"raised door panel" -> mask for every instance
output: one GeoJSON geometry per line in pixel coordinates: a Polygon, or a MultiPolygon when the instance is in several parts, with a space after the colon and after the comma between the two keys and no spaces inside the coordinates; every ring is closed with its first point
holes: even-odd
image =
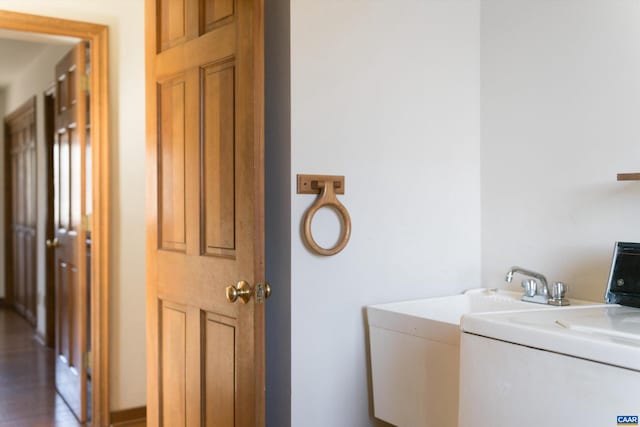
{"type": "Polygon", "coordinates": [[[61,168],[61,137],[57,134],[54,135],[53,150],[53,191],[53,224],[54,230],[61,228],[61,209],[62,205],[61,200],[61,177],[62,173],[61,168]]]}
{"type": "Polygon", "coordinates": [[[78,351],[76,343],[77,335],[76,319],[78,315],[78,302],[77,297],[78,279],[78,270],[76,266],[65,261],[62,257],[57,257],[55,267],[56,291],[56,308],[57,342],[56,350],[57,354],[57,362],[61,362],[66,366],[73,368],[74,371],[67,375],[60,376],[60,372],[56,372],[58,378],[64,379],[65,389],[70,389],[68,383],[72,383],[76,381],[81,355],[78,351]]]}
{"type": "Polygon", "coordinates": [[[162,361],[161,388],[162,426],[186,426],[187,414],[186,400],[187,396],[187,311],[181,307],[162,304],[160,324],[161,335],[160,356],[162,361]]]}
{"type": "MultiPolygon", "coordinates": [[[[36,202],[36,179],[37,173],[36,156],[35,141],[30,137],[28,148],[25,153],[25,199],[25,225],[32,227],[36,227],[36,202]]],[[[32,134],[31,129],[29,129],[29,134],[32,134]]]]}
{"type": "MultiPolygon", "coordinates": [[[[25,172],[24,168],[25,162],[25,158],[24,153],[21,148],[16,154],[16,159],[17,157],[15,175],[17,184],[16,193],[14,193],[14,202],[16,205],[16,215],[13,222],[20,225],[24,225],[25,211],[25,172]]],[[[20,134],[16,134],[16,138],[20,136],[20,134]]]]}
{"type": "Polygon", "coordinates": [[[69,351],[70,357],[68,361],[68,365],[72,374],[77,377],[80,375],[80,365],[82,361],[82,350],[80,345],[76,341],[81,338],[81,326],[79,320],[79,313],[80,305],[85,302],[80,299],[79,286],[79,277],[77,265],[68,265],[69,277],[69,304],[70,308],[69,313],[70,317],[69,326],[69,332],[71,339],[69,351]]]}
{"type": "Polygon", "coordinates": [[[25,283],[26,261],[24,255],[25,251],[24,232],[20,226],[14,234],[14,240],[16,243],[14,255],[15,264],[14,285],[14,303],[19,313],[24,314],[25,306],[25,283]]]}
{"type": "Polygon", "coordinates": [[[81,373],[83,361],[81,347],[77,341],[80,337],[78,320],[81,307],[78,297],[79,278],[78,269],[75,265],[59,262],[58,267],[58,290],[59,294],[58,301],[59,307],[57,308],[59,328],[58,332],[60,341],[57,349],[56,366],[56,387],[74,413],[82,414],[85,403],[82,397],[81,387],[82,389],[81,373]]]}
{"type": "Polygon", "coordinates": [[[12,215],[12,220],[15,225],[19,222],[20,214],[20,199],[19,195],[21,194],[20,179],[21,161],[21,156],[12,151],[11,167],[12,191],[12,205],[11,209],[12,215]]]}
{"type": "Polygon", "coordinates": [[[36,276],[37,272],[36,257],[36,246],[35,231],[30,229],[26,231],[24,235],[25,247],[26,270],[25,273],[25,314],[28,320],[35,324],[36,320],[37,300],[37,280],[36,276]]]}
{"type": "Polygon", "coordinates": [[[71,152],[70,147],[69,132],[63,132],[58,134],[59,158],[59,181],[57,185],[59,189],[59,205],[55,207],[59,210],[59,221],[58,228],[62,230],[69,230],[71,223],[71,214],[70,210],[71,206],[71,185],[70,180],[71,176],[70,169],[71,164],[70,153],[71,152]]]}
{"type": "Polygon", "coordinates": [[[185,117],[186,87],[185,79],[181,77],[160,84],[158,89],[159,105],[159,112],[161,119],[159,146],[160,155],[159,174],[160,197],[159,206],[160,235],[159,240],[161,249],[178,250],[183,252],[186,248],[186,200],[185,177],[186,169],[185,160],[186,156],[185,147],[185,117]]]}
{"type": "Polygon", "coordinates": [[[74,127],[70,127],[67,131],[69,142],[69,196],[70,200],[69,215],[69,230],[75,234],[80,226],[82,220],[81,217],[83,210],[83,206],[84,198],[82,194],[83,188],[83,180],[82,175],[84,174],[81,144],[79,140],[79,130],[74,127]]]}
{"type": "Polygon", "coordinates": [[[66,73],[60,74],[58,76],[56,87],[56,114],[60,115],[66,111],[67,111],[69,104],[69,81],[66,73]]]}
{"type": "Polygon", "coordinates": [[[217,26],[225,23],[228,19],[233,17],[235,9],[235,0],[202,0],[202,8],[203,32],[207,32],[210,31],[217,26]]]}
{"type": "Polygon", "coordinates": [[[203,401],[207,403],[204,407],[204,427],[230,427],[235,426],[235,422],[236,366],[236,323],[232,320],[208,313],[205,320],[202,349],[203,349],[204,371],[203,375],[205,383],[203,401]]]}
{"type": "Polygon", "coordinates": [[[14,174],[16,185],[15,191],[13,195],[13,202],[15,206],[15,214],[13,218],[14,223],[20,225],[24,224],[24,156],[22,148],[21,132],[15,130],[12,134],[12,138],[14,142],[14,149],[15,165],[14,174]]]}
{"type": "Polygon", "coordinates": [[[66,360],[70,360],[71,354],[70,350],[72,339],[69,327],[72,316],[73,302],[72,295],[70,291],[69,280],[69,271],[67,263],[58,258],[56,265],[56,306],[57,338],[58,342],[57,349],[58,356],[62,356],[66,360]]]}
{"type": "Polygon", "coordinates": [[[158,23],[159,44],[162,50],[167,49],[181,42],[186,38],[187,0],[158,0],[157,5],[159,18],[158,23]]]}
{"type": "Polygon", "coordinates": [[[232,62],[204,68],[202,72],[202,104],[204,122],[202,123],[203,145],[202,201],[204,224],[204,252],[213,255],[234,255],[235,243],[235,121],[234,113],[235,99],[235,67],[232,62]]]}

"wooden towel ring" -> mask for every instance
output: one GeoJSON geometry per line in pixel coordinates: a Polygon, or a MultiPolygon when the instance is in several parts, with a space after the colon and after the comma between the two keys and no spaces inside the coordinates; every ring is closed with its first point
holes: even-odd
{"type": "Polygon", "coordinates": [[[304,221],[304,236],[307,246],[320,255],[327,256],[335,255],[345,248],[349,240],[351,232],[351,221],[349,213],[342,203],[337,199],[333,180],[317,181],[317,188],[321,191],[319,196],[305,214],[304,221]],[[343,224],[341,235],[336,245],[331,248],[324,248],[317,244],[312,234],[311,225],[314,216],[318,210],[323,207],[332,207],[338,211],[342,218],[343,224]]]}

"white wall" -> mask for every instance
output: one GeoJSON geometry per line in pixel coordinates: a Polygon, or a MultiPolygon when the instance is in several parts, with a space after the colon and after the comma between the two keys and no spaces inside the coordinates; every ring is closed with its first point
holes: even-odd
{"type": "MultiPolygon", "coordinates": [[[[51,85],[54,83],[55,65],[72,47],[73,42],[67,45],[55,44],[42,44],[43,48],[33,59],[11,82],[6,90],[7,97],[6,101],[7,113],[14,111],[21,106],[33,96],[37,96],[37,137],[40,142],[44,139],[44,105],[42,93],[51,85]]],[[[43,158],[42,165],[38,164],[44,168],[45,162],[43,158]]],[[[44,151],[42,155],[44,158],[44,151]]]]}
{"type": "Polygon", "coordinates": [[[640,121],[637,116],[640,108],[640,3],[633,0],[575,0],[553,1],[521,0],[483,0],[481,13],[482,141],[482,260],[484,283],[502,284],[507,268],[515,264],[544,272],[549,280],[562,280],[568,282],[573,296],[602,300],[615,240],[640,241],[640,184],[616,182],[616,173],[640,171],[640,121]]]}
{"type": "MultiPolygon", "coordinates": [[[[36,126],[37,144],[36,148],[37,166],[37,211],[36,248],[38,260],[37,273],[37,330],[43,337],[46,332],[46,312],[45,299],[46,291],[45,240],[50,236],[46,236],[47,185],[46,178],[46,145],[44,123],[44,99],[43,92],[54,82],[55,66],[64,55],[71,49],[72,45],[43,45],[43,49],[14,79],[6,89],[6,103],[7,113],[13,112],[34,96],[36,96],[36,126]]],[[[5,234],[0,231],[0,235],[5,234]]]]}
{"type": "Polygon", "coordinates": [[[145,306],[145,190],[145,161],[144,30],[144,2],[139,0],[98,0],[79,2],[75,0],[0,0],[0,9],[78,20],[109,25],[110,68],[111,168],[112,173],[111,190],[112,201],[111,218],[111,257],[112,263],[110,291],[111,343],[111,409],[115,410],[146,405],[145,306]]]}
{"type": "MultiPolygon", "coordinates": [[[[291,426],[361,426],[374,424],[370,407],[364,307],[369,304],[454,293],[480,285],[479,0],[425,1],[328,1],[296,0],[290,3],[290,123],[291,140],[288,188],[280,188],[282,201],[290,201],[290,283],[275,283],[274,294],[290,292],[290,311],[272,312],[268,322],[278,319],[291,329],[291,426]],[[298,172],[346,175],[346,194],[340,198],[350,212],[353,225],[352,239],[344,251],[333,257],[319,257],[307,252],[300,238],[300,223],[314,196],[295,195],[295,176],[298,172]]],[[[318,214],[316,229],[319,241],[330,242],[338,232],[336,216],[318,214]]],[[[289,245],[267,231],[267,252],[289,245]]],[[[270,399],[288,409],[288,385],[285,381],[279,394],[270,399]]],[[[280,427],[281,413],[268,405],[268,425],[280,427]]],[[[267,139],[267,150],[282,151],[280,165],[288,166],[286,150],[269,145],[278,142],[267,139]]],[[[280,87],[280,101],[287,102],[287,89],[280,87]]],[[[268,154],[267,170],[279,164],[268,154]]],[[[271,130],[271,135],[287,135],[287,129],[271,130]]],[[[279,331],[269,328],[268,343],[279,331]]],[[[267,378],[275,369],[269,365],[267,378]]]]}

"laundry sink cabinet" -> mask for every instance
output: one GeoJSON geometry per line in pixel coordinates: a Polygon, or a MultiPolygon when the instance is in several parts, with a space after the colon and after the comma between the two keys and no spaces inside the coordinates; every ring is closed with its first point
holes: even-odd
{"type": "Polygon", "coordinates": [[[515,292],[475,289],[458,295],[368,306],[367,311],[375,417],[398,426],[458,427],[458,399],[460,328],[461,316],[472,313],[487,313],[501,311],[556,310],[560,308],[520,301],[521,294],[515,292]]]}

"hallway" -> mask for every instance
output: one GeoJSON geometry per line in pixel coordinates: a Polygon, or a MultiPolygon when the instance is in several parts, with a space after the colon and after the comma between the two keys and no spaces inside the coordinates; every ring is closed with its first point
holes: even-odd
{"type": "Polygon", "coordinates": [[[35,332],[26,321],[12,310],[0,309],[0,427],[47,427],[51,426],[74,427],[81,426],[55,390],[54,351],[37,343],[33,336],[35,332]]]}

